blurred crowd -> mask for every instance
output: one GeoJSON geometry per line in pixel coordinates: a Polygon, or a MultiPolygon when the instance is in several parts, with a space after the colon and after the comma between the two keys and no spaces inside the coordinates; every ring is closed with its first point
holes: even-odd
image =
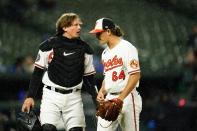
{"type": "MultiPolygon", "coordinates": [[[[196,113],[197,105],[197,95],[196,97],[197,89],[197,25],[193,25],[193,31],[188,37],[186,44],[189,50],[187,55],[185,59],[185,62],[183,66],[183,73],[176,79],[172,81],[168,81],[163,85],[159,82],[157,83],[159,88],[155,87],[155,86],[147,90],[147,93],[142,84],[140,89],[146,97],[143,98],[143,109],[141,117],[141,121],[145,126],[147,131],[193,131],[197,130],[197,111],[196,113]],[[165,87],[162,90],[161,87],[165,87]]],[[[34,69],[34,58],[29,55],[25,56],[21,56],[16,58],[12,65],[7,67],[0,63],[0,73],[18,73],[23,74],[28,73],[32,73],[34,69]]],[[[6,121],[10,119],[14,120],[15,118],[13,114],[15,114],[14,109],[13,111],[5,112],[0,110],[0,120],[6,121]]],[[[101,71],[103,70],[103,68],[99,58],[95,56],[94,61],[96,70],[101,71]]],[[[21,96],[21,101],[24,97],[25,91],[20,92],[21,96]]]]}
{"type": "Polygon", "coordinates": [[[11,20],[13,20],[19,23],[19,24],[23,24],[23,22],[26,18],[25,19],[26,14],[25,16],[26,10],[28,10],[30,8],[32,8],[32,2],[35,3],[38,9],[43,9],[45,10],[50,9],[54,7],[55,7],[56,3],[56,0],[42,0],[34,1],[20,0],[14,1],[16,0],[10,0],[4,5],[5,9],[1,9],[3,10],[2,13],[4,17],[8,17],[11,20]]]}
{"type": "Polygon", "coordinates": [[[34,62],[33,57],[29,56],[28,56],[23,57],[25,56],[19,56],[21,57],[17,57],[13,63],[13,64],[8,67],[7,67],[1,63],[0,64],[0,73],[32,73],[34,69],[34,62]]]}
{"type": "MultiPolygon", "coordinates": [[[[188,39],[185,43],[189,50],[184,62],[182,74],[176,78],[171,81],[160,80],[166,82],[160,83],[155,81],[149,85],[145,85],[148,89],[144,88],[143,83],[140,89],[142,93],[143,99],[143,106],[141,118],[142,125],[145,125],[147,131],[196,131],[197,129],[197,94],[196,96],[197,90],[197,25],[194,25],[191,33],[188,37],[188,39]]],[[[34,69],[34,58],[28,54],[27,56],[20,56],[16,58],[14,62],[10,66],[5,66],[0,60],[0,73],[19,73],[21,74],[32,73],[34,69]]],[[[18,21],[19,23],[23,23],[24,17],[24,12],[29,8],[25,0],[18,0],[17,2],[13,0],[9,0],[11,4],[6,5],[6,10],[0,9],[2,13],[2,17],[8,17],[12,20],[18,21]]],[[[47,9],[54,8],[56,0],[40,0],[36,3],[39,9],[47,9]]],[[[0,109],[0,120],[6,121],[11,118],[13,121],[15,118],[14,111],[5,112],[0,109]]],[[[94,60],[96,70],[102,71],[103,69],[100,59],[101,58],[95,57],[94,60]]],[[[20,92],[21,94],[21,99],[24,98],[24,92],[20,92]]],[[[2,129],[0,123],[0,130],[2,129]]]]}
{"type": "Polygon", "coordinates": [[[150,91],[148,99],[144,99],[144,107],[145,107],[142,113],[142,117],[141,120],[145,122],[149,131],[196,131],[197,129],[197,93],[197,25],[194,25],[191,33],[185,43],[187,47],[188,45],[188,55],[186,56],[184,64],[182,70],[183,68],[182,74],[177,78],[171,81],[167,81],[167,84],[159,85],[158,83],[158,87],[160,86],[164,86],[163,90],[162,88],[157,89],[155,88],[150,91]]]}

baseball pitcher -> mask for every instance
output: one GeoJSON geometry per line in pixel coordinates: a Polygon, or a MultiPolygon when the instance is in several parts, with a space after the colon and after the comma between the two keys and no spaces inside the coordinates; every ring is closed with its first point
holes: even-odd
{"type": "Polygon", "coordinates": [[[140,69],[137,49],[129,42],[120,37],[124,35],[119,26],[115,25],[111,19],[107,18],[102,18],[96,21],[95,29],[89,32],[96,34],[96,38],[99,40],[101,45],[108,44],[107,48],[103,51],[102,56],[102,63],[104,67],[104,79],[100,90],[97,97],[97,101],[101,104],[98,106],[96,114],[98,115],[97,131],[114,131],[117,127],[119,123],[123,131],[139,131],[139,121],[140,113],[142,109],[142,101],[140,95],[136,89],[139,85],[140,73],[140,69]],[[104,100],[104,95],[107,97],[104,100]]]}

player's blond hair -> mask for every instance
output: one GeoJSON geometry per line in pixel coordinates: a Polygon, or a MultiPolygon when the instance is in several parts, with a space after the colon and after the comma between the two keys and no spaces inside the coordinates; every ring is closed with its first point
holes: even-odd
{"type": "Polygon", "coordinates": [[[60,18],[57,20],[56,25],[56,34],[63,34],[64,32],[62,28],[65,27],[70,27],[75,19],[78,18],[80,20],[81,24],[82,24],[82,23],[79,16],[77,14],[73,13],[66,13],[62,14],[60,18]]]}
{"type": "Polygon", "coordinates": [[[116,25],[115,28],[110,29],[112,34],[118,36],[119,37],[124,35],[124,33],[120,27],[116,25]]]}

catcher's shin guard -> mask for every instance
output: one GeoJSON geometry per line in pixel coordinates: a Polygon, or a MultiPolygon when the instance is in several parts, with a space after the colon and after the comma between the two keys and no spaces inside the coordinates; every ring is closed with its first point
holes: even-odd
{"type": "Polygon", "coordinates": [[[74,127],[69,130],[70,131],[83,131],[83,128],[81,127],[74,127]]]}
{"type": "Polygon", "coordinates": [[[44,124],[42,127],[43,131],[57,131],[55,126],[51,124],[44,124]]]}

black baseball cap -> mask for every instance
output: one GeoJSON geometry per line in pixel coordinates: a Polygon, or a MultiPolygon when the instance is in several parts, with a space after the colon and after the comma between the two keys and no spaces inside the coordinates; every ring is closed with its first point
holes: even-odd
{"type": "Polygon", "coordinates": [[[94,30],[93,30],[88,33],[95,33],[102,32],[107,29],[111,29],[115,28],[115,24],[114,23],[111,19],[107,18],[100,18],[102,19],[98,19],[96,22],[94,30]]]}

